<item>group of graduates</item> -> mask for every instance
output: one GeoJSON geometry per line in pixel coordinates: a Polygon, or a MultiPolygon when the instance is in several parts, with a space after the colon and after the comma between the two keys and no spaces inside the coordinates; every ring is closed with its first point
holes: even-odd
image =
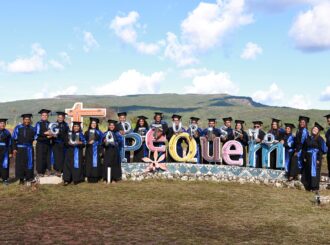
{"type": "Polygon", "coordinates": [[[59,176],[63,175],[64,186],[70,183],[77,184],[84,181],[87,176],[88,182],[95,183],[102,179],[107,180],[107,168],[111,167],[111,182],[115,183],[121,179],[121,168],[120,149],[123,143],[123,139],[116,127],[117,127],[117,121],[109,120],[108,131],[103,133],[99,129],[99,119],[91,117],[87,131],[83,134],[81,122],[72,122],[72,129],[65,120],[66,113],[62,112],[57,112],[57,119],[56,124],[58,131],[55,136],[49,129],[50,122],[48,120],[50,110],[44,109],[39,111],[40,119],[35,126],[31,126],[32,120],[32,114],[25,114],[21,115],[22,123],[16,126],[12,134],[5,128],[7,119],[0,119],[0,151],[1,177],[5,185],[8,184],[9,172],[9,158],[15,157],[15,175],[21,185],[26,181],[31,182],[35,180],[34,170],[35,168],[39,176],[49,175],[54,172],[59,176]],[[109,130],[113,133],[113,142],[109,145],[105,138],[109,130]],[[33,144],[36,140],[35,153],[33,144]],[[36,162],[36,167],[34,167],[34,158],[36,162]],[[101,163],[102,158],[105,160],[101,163]]]}
{"type": "MultiPolygon", "coordinates": [[[[155,139],[165,136],[169,142],[173,135],[186,132],[197,141],[197,149],[196,158],[198,163],[206,163],[201,156],[201,148],[200,137],[206,137],[209,145],[209,155],[213,155],[213,139],[220,136],[222,145],[231,140],[239,141],[243,148],[243,155],[233,157],[242,158],[246,167],[246,155],[251,137],[244,129],[245,122],[241,120],[234,120],[236,126],[232,127],[233,118],[229,117],[223,118],[223,126],[217,128],[217,120],[213,118],[208,119],[208,126],[205,130],[199,127],[199,118],[191,116],[189,128],[182,127],[181,116],[176,114],[172,115],[172,124],[171,128],[163,119],[163,113],[155,112],[154,119],[149,126],[146,116],[139,116],[134,129],[127,129],[127,112],[121,112],[117,114],[118,120],[108,120],[108,130],[102,133],[99,129],[99,119],[91,117],[88,129],[83,134],[81,122],[73,122],[71,129],[65,121],[66,113],[57,111],[57,122],[58,132],[55,136],[49,129],[50,122],[48,120],[50,110],[44,109],[39,111],[40,119],[33,128],[31,124],[32,114],[22,114],[22,123],[16,126],[12,134],[5,128],[7,119],[0,119],[0,161],[1,177],[6,184],[9,176],[9,157],[15,157],[15,164],[16,178],[20,180],[20,184],[34,179],[34,149],[33,144],[36,140],[36,171],[39,176],[49,175],[54,169],[58,175],[63,174],[64,185],[72,182],[76,184],[82,182],[87,177],[88,182],[94,183],[102,180],[107,180],[107,169],[111,167],[111,182],[115,183],[121,179],[121,163],[124,157],[127,162],[142,162],[144,157],[153,157],[146,146],[145,139],[146,134],[151,127],[155,129],[154,135],[155,139]],[[132,140],[123,136],[131,131],[140,134],[143,140],[142,146],[138,150],[134,151],[132,160],[130,152],[125,152],[125,157],[121,153],[124,145],[130,145],[132,140]]],[[[300,116],[298,128],[294,136],[293,131],[296,127],[291,123],[285,123],[282,129],[280,124],[281,120],[272,118],[271,128],[267,133],[274,135],[274,139],[285,146],[285,157],[286,161],[285,168],[288,180],[294,180],[302,173],[302,180],[307,190],[319,190],[320,174],[323,155],[327,153],[328,169],[330,178],[330,136],[330,128],[326,133],[326,142],[319,134],[325,129],[316,121],[309,133],[308,128],[309,118],[305,116],[300,116]]],[[[253,130],[258,134],[252,139],[257,143],[263,143],[266,133],[262,130],[263,121],[253,121],[253,130]]],[[[182,144],[185,139],[181,138],[176,146],[178,155],[183,157],[184,151],[182,144]]],[[[276,151],[272,151],[270,157],[270,167],[276,170],[276,151]]],[[[261,150],[256,153],[256,168],[262,168],[261,150]]],[[[155,141],[155,146],[161,146],[167,143],[155,141]]],[[[174,162],[170,155],[167,156],[166,162],[174,162]]],[[[330,127],[330,115],[326,115],[327,121],[330,127]]]]}

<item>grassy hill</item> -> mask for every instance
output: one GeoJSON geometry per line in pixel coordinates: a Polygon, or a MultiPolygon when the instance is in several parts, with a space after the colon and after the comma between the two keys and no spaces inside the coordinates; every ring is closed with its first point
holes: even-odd
{"type": "Polygon", "coordinates": [[[121,111],[127,111],[129,114],[129,118],[133,123],[137,116],[142,114],[147,116],[151,119],[154,111],[162,111],[165,115],[165,120],[170,121],[171,114],[176,113],[183,115],[183,119],[184,125],[188,125],[189,116],[200,116],[202,125],[206,126],[207,118],[214,117],[219,119],[225,116],[231,116],[236,119],[242,119],[247,121],[247,127],[251,127],[251,121],[257,119],[263,120],[268,128],[272,117],[280,118],[285,122],[291,122],[296,123],[299,115],[306,115],[311,117],[312,122],[318,121],[325,126],[325,121],[323,117],[329,111],[315,110],[301,110],[285,107],[277,107],[267,106],[253,101],[250,97],[234,96],[223,94],[206,95],[196,94],[171,94],[147,95],[139,95],[117,96],[109,95],[99,96],[81,95],[59,96],[55,98],[47,99],[28,100],[0,103],[0,117],[5,117],[10,119],[10,125],[16,124],[20,120],[19,116],[23,113],[32,113],[35,115],[34,120],[37,121],[37,112],[42,108],[52,109],[52,111],[63,110],[66,108],[71,108],[75,102],[83,102],[85,107],[106,107],[108,112],[107,118],[116,118],[116,112],[121,111]]]}

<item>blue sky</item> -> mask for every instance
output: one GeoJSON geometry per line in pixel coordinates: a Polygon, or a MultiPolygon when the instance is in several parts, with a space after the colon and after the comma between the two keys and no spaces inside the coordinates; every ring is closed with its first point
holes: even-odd
{"type": "Polygon", "coordinates": [[[63,94],[124,94],[173,92],[180,93],[226,93],[253,97],[257,101],[271,105],[282,105],[306,109],[313,108],[328,109],[330,98],[330,18],[330,2],[322,0],[230,0],[199,1],[191,0],[173,1],[100,1],[19,1],[14,0],[0,3],[0,28],[1,34],[0,57],[0,89],[10,91],[1,95],[0,101],[7,101],[36,98],[48,98],[63,94]]]}

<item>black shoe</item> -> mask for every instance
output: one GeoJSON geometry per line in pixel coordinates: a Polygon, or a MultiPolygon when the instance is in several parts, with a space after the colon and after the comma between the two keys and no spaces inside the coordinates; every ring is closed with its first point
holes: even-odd
{"type": "Polygon", "coordinates": [[[65,182],[64,181],[63,186],[65,186],[69,185],[69,182],[65,182]]]}
{"type": "Polygon", "coordinates": [[[19,184],[20,185],[24,185],[24,180],[20,179],[19,184]]]}

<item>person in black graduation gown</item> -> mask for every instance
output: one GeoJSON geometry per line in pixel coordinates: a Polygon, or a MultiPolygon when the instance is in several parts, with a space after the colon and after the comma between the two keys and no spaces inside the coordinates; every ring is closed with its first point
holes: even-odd
{"type": "Polygon", "coordinates": [[[63,175],[64,185],[67,185],[72,182],[75,184],[77,184],[84,181],[83,170],[83,160],[84,162],[83,154],[83,150],[86,144],[86,141],[81,129],[81,122],[73,122],[72,130],[68,133],[68,137],[66,141],[66,145],[67,149],[65,159],[63,171],[63,175]]]}
{"type": "Polygon", "coordinates": [[[32,114],[22,114],[23,123],[16,126],[14,130],[12,135],[13,143],[13,155],[15,159],[15,174],[17,179],[19,179],[19,184],[24,184],[24,180],[29,182],[34,179],[34,155],[33,144],[36,134],[35,128],[31,124],[31,120],[32,114]]]}
{"type": "Polygon", "coordinates": [[[233,121],[232,117],[226,117],[224,118],[223,119],[224,125],[222,129],[227,132],[227,136],[223,137],[221,137],[221,142],[224,144],[231,140],[234,140],[234,135],[232,127],[232,121],[233,121]]]}
{"type": "Polygon", "coordinates": [[[290,179],[297,179],[298,175],[299,174],[300,174],[304,165],[304,162],[306,150],[306,141],[309,135],[307,127],[309,122],[310,118],[305,116],[299,116],[299,124],[295,139],[295,152],[292,161],[290,169],[289,177],[293,177],[290,179]]]}
{"type": "MultiPolygon", "coordinates": [[[[186,132],[186,131],[182,126],[182,124],[180,128],[181,120],[182,116],[175,114],[172,115],[172,120],[173,126],[169,128],[168,129],[166,136],[168,142],[170,142],[171,138],[175,135],[178,135],[179,133],[186,132]]],[[[189,144],[182,138],[181,138],[177,141],[176,150],[177,150],[177,154],[181,157],[183,157],[183,150],[182,143],[185,142],[187,146],[189,144]]],[[[168,158],[168,162],[175,162],[175,161],[171,156],[169,153],[168,158]]]]}
{"type": "Polygon", "coordinates": [[[108,127],[108,131],[104,133],[103,137],[104,157],[104,163],[103,178],[105,182],[107,180],[107,176],[108,168],[111,168],[111,182],[114,183],[121,180],[122,176],[121,162],[121,158],[120,153],[123,146],[123,138],[121,134],[117,131],[116,127],[117,121],[113,120],[108,120],[109,125],[108,127]],[[112,138],[112,141],[108,140],[108,139],[112,138]],[[109,138],[108,135],[112,135],[109,138]]]}
{"type": "Polygon", "coordinates": [[[3,182],[3,184],[7,185],[8,184],[9,172],[10,159],[12,156],[12,143],[11,134],[6,128],[6,124],[8,119],[0,119],[0,176],[3,182]]]}
{"type": "MultiPolygon", "coordinates": [[[[256,130],[258,130],[258,134],[256,140],[255,138],[256,143],[262,143],[266,134],[265,133],[262,129],[263,122],[261,121],[253,121],[255,131],[256,130]]],[[[256,168],[262,168],[262,149],[259,149],[256,153],[256,168]]]]}
{"type": "Polygon", "coordinates": [[[85,137],[87,144],[85,150],[85,158],[86,176],[88,180],[89,183],[97,183],[102,177],[102,172],[101,157],[103,148],[102,147],[102,142],[103,134],[99,129],[99,120],[100,119],[91,117],[90,119],[90,123],[88,129],[85,133],[85,137]]]}
{"type": "Polygon", "coordinates": [[[196,163],[200,163],[202,162],[201,155],[201,149],[200,138],[203,134],[203,130],[198,126],[198,121],[201,119],[197,117],[190,117],[190,125],[188,129],[187,128],[187,133],[192,137],[195,139],[197,146],[197,151],[195,157],[197,159],[196,163]],[[194,126],[198,129],[193,132],[192,129],[192,128],[194,126]]]}
{"type": "MultiPolygon", "coordinates": [[[[272,134],[277,142],[283,142],[284,135],[285,133],[284,129],[280,127],[280,124],[281,120],[274,118],[272,118],[271,129],[267,132],[271,134],[272,134]]],[[[276,150],[273,150],[270,154],[270,168],[272,169],[276,169],[277,154],[276,150]]]]}
{"type": "Polygon", "coordinates": [[[291,176],[289,175],[295,148],[295,138],[292,131],[295,127],[294,124],[289,123],[285,123],[285,133],[283,139],[281,143],[284,145],[285,149],[285,171],[289,181],[293,180],[293,177],[289,177],[291,176]]]}
{"type": "Polygon", "coordinates": [[[241,120],[235,120],[235,125],[236,137],[234,132],[234,140],[239,141],[243,148],[243,155],[237,156],[232,156],[233,161],[234,160],[239,160],[241,157],[243,160],[243,165],[245,168],[246,164],[246,152],[249,140],[248,135],[244,130],[244,125],[245,121],[241,120]]]}
{"type": "MultiPolygon", "coordinates": [[[[118,114],[117,112],[118,120],[118,121],[116,125],[116,130],[123,136],[126,134],[131,132],[133,130],[128,130],[128,128],[123,126],[127,121],[127,112],[119,112],[118,114]]],[[[125,158],[126,158],[128,163],[131,162],[131,152],[129,151],[125,151],[125,158]]],[[[132,139],[125,139],[125,146],[132,145],[132,139]]]]}
{"type": "MultiPolygon", "coordinates": [[[[330,128],[329,128],[326,133],[325,135],[327,147],[328,147],[327,158],[327,163],[328,171],[329,183],[330,181],[330,128]]],[[[330,127],[330,114],[329,114],[325,116],[327,120],[327,123],[330,127]]]]}
{"type": "MultiPolygon", "coordinates": [[[[212,156],[213,156],[213,142],[216,137],[220,137],[220,131],[217,127],[216,129],[216,120],[215,118],[212,118],[208,119],[208,128],[204,129],[203,132],[203,136],[206,137],[207,140],[209,145],[209,155],[212,156]]],[[[203,163],[210,163],[204,159],[203,158],[203,163]]]]}
{"type": "Polygon", "coordinates": [[[311,131],[311,135],[307,137],[306,144],[306,152],[305,156],[306,158],[306,162],[303,168],[302,175],[302,180],[301,180],[304,185],[306,190],[313,191],[318,191],[319,189],[320,175],[322,163],[322,159],[323,155],[327,153],[328,149],[327,150],[326,144],[324,140],[320,134],[324,129],[319,123],[315,122],[314,126],[311,131]]]}
{"type": "Polygon", "coordinates": [[[57,120],[59,132],[56,136],[53,136],[52,141],[52,157],[54,169],[56,171],[58,176],[63,172],[64,161],[65,157],[66,148],[65,146],[65,142],[68,136],[69,127],[67,123],[65,120],[66,113],[64,112],[56,112],[57,114],[57,120]]]}
{"type": "Polygon", "coordinates": [[[145,138],[147,133],[149,129],[149,126],[146,120],[148,119],[147,117],[143,116],[138,116],[138,119],[136,123],[136,128],[135,126],[134,132],[140,135],[142,139],[142,145],[138,150],[134,151],[133,163],[134,162],[142,162],[142,158],[147,157],[148,157],[149,153],[149,151],[146,145],[145,138]]]}
{"type": "Polygon", "coordinates": [[[166,134],[168,130],[168,126],[167,122],[163,120],[164,116],[162,112],[155,112],[154,115],[154,120],[151,125],[153,124],[160,125],[158,124],[162,125],[163,131],[166,134]]]}
{"type": "MultiPolygon", "coordinates": [[[[232,127],[232,121],[233,121],[232,117],[225,117],[224,119],[223,117],[224,126],[222,128],[227,134],[226,136],[222,136],[221,139],[222,145],[225,145],[228,141],[233,140],[234,140],[234,135],[232,127]]],[[[222,159],[222,163],[226,165],[228,164],[223,160],[222,159]]]]}
{"type": "Polygon", "coordinates": [[[37,122],[35,126],[36,130],[36,142],[37,140],[36,149],[36,168],[38,175],[43,176],[44,174],[49,175],[52,169],[51,160],[51,140],[52,136],[48,129],[49,123],[48,119],[49,113],[52,111],[45,109],[43,109],[38,112],[40,115],[40,121],[37,122]]]}

